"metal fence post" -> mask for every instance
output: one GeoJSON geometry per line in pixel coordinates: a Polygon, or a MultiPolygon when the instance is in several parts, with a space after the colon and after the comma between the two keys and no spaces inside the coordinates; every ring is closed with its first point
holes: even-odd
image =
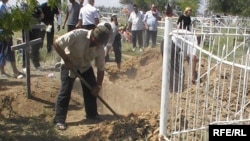
{"type": "Polygon", "coordinates": [[[171,53],[171,38],[170,33],[172,30],[173,25],[172,24],[172,18],[170,17],[166,17],[165,20],[164,40],[164,42],[163,58],[162,75],[162,80],[161,95],[160,120],[159,136],[165,136],[166,138],[167,132],[167,115],[168,111],[167,110],[169,98],[169,87],[170,69],[170,63],[168,63],[170,59],[171,53]]]}

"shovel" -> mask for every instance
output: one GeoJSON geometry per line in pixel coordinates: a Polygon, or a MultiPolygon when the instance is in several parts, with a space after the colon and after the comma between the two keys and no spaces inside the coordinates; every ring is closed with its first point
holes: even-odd
{"type": "MultiPolygon", "coordinates": [[[[109,105],[103,98],[98,95],[97,94],[97,98],[111,111],[109,112],[113,112],[111,113],[116,116],[118,119],[119,116],[118,115],[109,105]]],[[[92,88],[91,87],[85,80],[75,69],[71,69],[72,72],[79,78],[82,83],[84,83],[87,88],[91,90],[92,88]]]]}

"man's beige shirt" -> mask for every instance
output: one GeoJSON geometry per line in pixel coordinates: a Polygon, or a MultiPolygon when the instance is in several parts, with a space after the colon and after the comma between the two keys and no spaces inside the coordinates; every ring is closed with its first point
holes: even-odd
{"type": "MultiPolygon", "coordinates": [[[[58,38],[57,38],[55,42],[62,48],[64,49],[65,53],[69,58],[72,62],[75,68],[83,72],[87,70],[91,67],[91,63],[94,59],[95,60],[95,64],[99,72],[100,71],[104,71],[105,59],[105,55],[103,46],[99,46],[89,47],[90,41],[90,37],[92,30],[78,29],[77,29],[63,35],[58,38]]],[[[64,64],[64,60],[61,60],[62,64],[64,64]]]]}

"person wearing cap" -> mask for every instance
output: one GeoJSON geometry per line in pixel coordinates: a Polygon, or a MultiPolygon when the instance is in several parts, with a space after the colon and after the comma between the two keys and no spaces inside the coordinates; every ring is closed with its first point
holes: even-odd
{"type": "Polygon", "coordinates": [[[55,40],[54,45],[55,50],[61,58],[61,87],[57,99],[55,107],[55,112],[54,123],[56,124],[56,128],[60,130],[66,130],[66,125],[65,121],[67,116],[67,110],[68,108],[74,81],[75,81],[76,77],[74,70],[85,79],[85,81],[92,87],[91,91],[84,83],[81,82],[83,93],[84,102],[85,106],[86,118],[92,120],[98,120],[99,118],[97,110],[97,96],[101,88],[104,76],[105,55],[103,46],[107,43],[110,32],[105,26],[99,26],[92,30],[80,29],[76,29],[69,32],[61,36],[55,40]],[[97,78],[95,75],[91,63],[95,59],[95,65],[97,68],[97,78]]]}
{"type": "Polygon", "coordinates": [[[192,10],[190,7],[186,7],[183,14],[179,16],[177,23],[177,28],[180,29],[185,29],[189,31],[191,31],[191,17],[190,17],[192,10]]]}

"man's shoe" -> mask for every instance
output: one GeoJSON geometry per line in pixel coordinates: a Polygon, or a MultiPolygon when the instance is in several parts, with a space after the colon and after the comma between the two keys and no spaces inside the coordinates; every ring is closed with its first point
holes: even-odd
{"type": "Polygon", "coordinates": [[[143,51],[140,47],[140,52],[144,52],[143,51]]]}
{"type": "Polygon", "coordinates": [[[44,69],[43,68],[39,66],[40,67],[36,67],[36,70],[40,71],[44,71],[44,69]]]}
{"type": "Polygon", "coordinates": [[[98,115],[91,117],[87,117],[87,119],[86,119],[88,123],[97,123],[103,121],[103,119],[98,115]]]}
{"type": "Polygon", "coordinates": [[[134,52],[136,50],[135,46],[132,50],[134,52]]]}
{"type": "Polygon", "coordinates": [[[22,69],[25,74],[27,70],[26,69],[26,68],[24,68],[22,69]]]}
{"type": "Polygon", "coordinates": [[[5,74],[1,74],[0,77],[0,79],[8,79],[8,76],[5,74]]]}
{"type": "Polygon", "coordinates": [[[105,58],[105,62],[108,62],[110,58],[109,59],[109,55],[106,55],[105,58]]]}
{"type": "Polygon", "coordinates": [[[59,62],[55,64],[55,69],[59,69],[61,66],[61,62],[59,62]]]}

